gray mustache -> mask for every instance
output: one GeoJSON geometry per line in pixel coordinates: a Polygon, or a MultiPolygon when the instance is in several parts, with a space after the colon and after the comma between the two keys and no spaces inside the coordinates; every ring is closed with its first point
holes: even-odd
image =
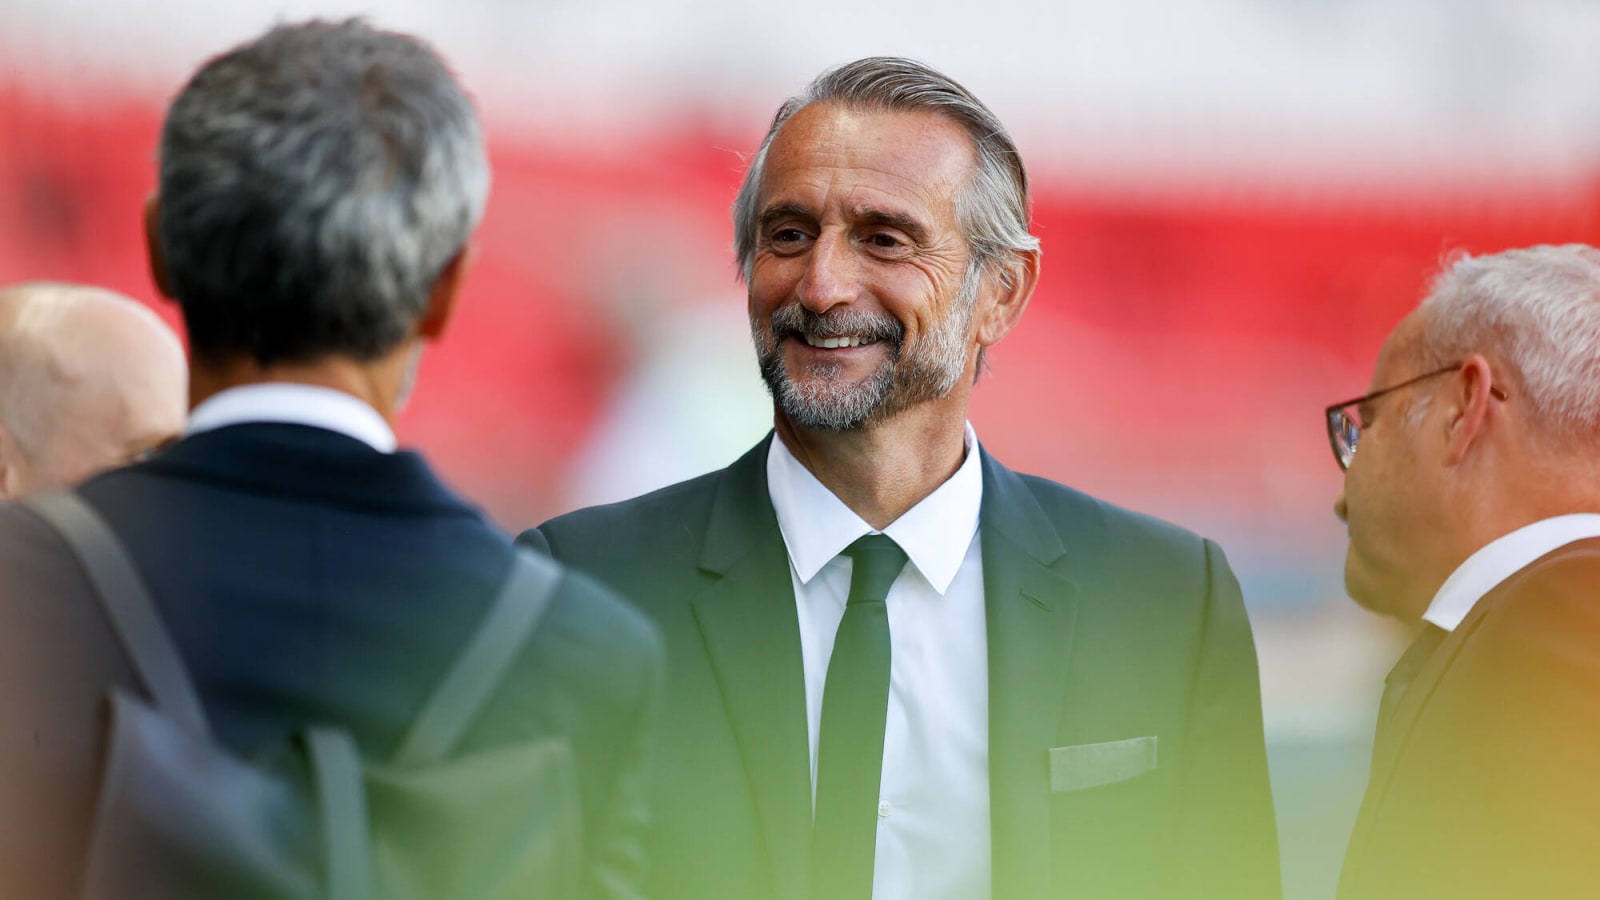
{"type": "Polygon", "coordinates": [[[814,313],[798,304],[791,304],[775,310],[770,321],[771,330],[775,338],[809,336],[815,338],[832,338],[855,335],[893,343],[897,349],[903,339],[904,327],[891,317],[854,310],[845,310],[820,314],[814,313]]]}

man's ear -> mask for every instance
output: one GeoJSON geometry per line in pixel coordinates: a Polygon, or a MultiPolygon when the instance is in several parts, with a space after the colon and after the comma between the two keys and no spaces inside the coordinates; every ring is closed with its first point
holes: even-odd
{"type": "Polygon", "coordinates": [[[1450,378],[1444,399],[1449,405],[1449,414],[1445,420],[1448,464],[1459,464],[1467,455],[1471,447],[1484,436],[1491,421],[1491,407],[1496,399],[1504,399],[1504,393],[1492,383],[1492,369],[1486,358],[1478,353],[1468,358],[1457,373],[1450,378]]]}
{"type": "Polygon", "coordinates": [[[437,341],[442,337],[452,314],[466,275],[477,258],[478,246],[471,241],[447,262],[432,286],[425,309],[418,323],[418,336],[426,340],[437,341]]]}
{"type": "Polygon", "coordinates": [[[1009,264],[1010,281],[1009,285],[996,274],[985,273],[985,279],[990,282],[981,293],[979,307],[976,311],[975,335],[978,345],[988,347],[999,343],[1018,323],[1037,285],[1040,271],[1040,254],[1038,250],[1016,252],[1009,264]]]}
{"type": "Polygon", "coordinates": [[[146,200],[144,207],[144,231],[147,259],[152,280],[162,296],[175,301],[176,296],[171,286],[159,235],[160,198],[158,194],[152,193],[146,200]]]}

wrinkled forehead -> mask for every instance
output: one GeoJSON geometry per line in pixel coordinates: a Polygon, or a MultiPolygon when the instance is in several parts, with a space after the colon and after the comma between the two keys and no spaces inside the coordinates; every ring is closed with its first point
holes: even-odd
{"type": "Polygon", "coordinates": [[[850,107],[822,100],[802,108],[781,126],[768,149],[761,187],[763,202],[771,201],[773,193],[797,182],[818,185],[844,180],[869,184],[881,190],[947,194],[964,183],[977,164],[976,151],[962,126],[948,116],[926,110],[906,111],[850,107]]]}

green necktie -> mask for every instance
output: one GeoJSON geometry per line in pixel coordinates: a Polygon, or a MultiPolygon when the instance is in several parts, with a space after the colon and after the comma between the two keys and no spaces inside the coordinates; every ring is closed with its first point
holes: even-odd
{"type": "Polygon", "coordinates": [[[820,725],[812,859],[812,896],[818,900],[867,900],[871,897],[886,715],[890,680],[891,643],[885,597],[908,557],[887,535],[863,536],[843,552],[853,559],[850,595],[836,635],[826,675],[820,725]]]}

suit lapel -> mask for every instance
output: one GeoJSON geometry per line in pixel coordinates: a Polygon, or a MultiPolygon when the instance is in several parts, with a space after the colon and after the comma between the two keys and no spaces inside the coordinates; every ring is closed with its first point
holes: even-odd
{"type": "MultiPolygon", "coordinates": [[[[1430,696],[1472,628],[1481,617],[1485,605],[1481,600],[1467,620],[1446,636],[1418,670],[1387,720],[1380,720],[1375,735],[1368,782],[1346,852],[1345,873],[1360,869],[1352,862],[1360,857],[1385,796],[1399,755],[1430,696]]],[[[1349,886],[1341,882],[1340,896],[1354,896],[1349,886]]]]}
{"type": "Polygon", "coordinates": [[[992,866],[995,898],[1036,897],[1050,885],[1050,798],[1048,754],[1056,739],[1065,692],[1076,616],[1075,586],[1051,568],[1066,552],[1059,534],[1019,477],[985,454],[981,534],[988,640],[990,744],[989,748],[992,866]]]}
{"type": "MultiPolygon", "coordinates": [[[[1415,724],[1425,704],[1477,618],[1473,617],[1472,623],[1464,622],[1449,634],[1445,634],[1433,650],[1416,670],[1386,722],[1380,718],[1375,736],[1370,782],[1374,784],[1385,784],[1401,747],[1415,724]]],[[[1403,653],[1388,677],[1394,679],[1407,662],[1403,653]]]]}
{"type": "Polygon", "coordinates": [[[811,806],[808,740],[799,629],[787,554],[770,501],[765,472],[770,437],[728,468],[718,486],[699,567],[717,580],[691,603],[740,752],[763,832],[777,896],[798,900],[809,893],[811,806]]]}

